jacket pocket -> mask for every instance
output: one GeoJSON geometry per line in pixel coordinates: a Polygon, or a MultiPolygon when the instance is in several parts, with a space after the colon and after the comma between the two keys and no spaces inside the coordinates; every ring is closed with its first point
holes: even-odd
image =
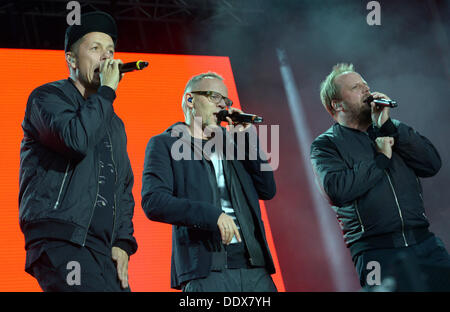
{"type": "Polygon", "coordinates": [[[60,205],[64,196],[64,191],[67,187],[69,176],[70,162],[65,161],[63,162],[56,160],[45,167],[38,167],[37,172],[39,178],[36,181],[36,188],[34,200],[40,202],[41,209],[48,210],[56,210],[60,205]]]}

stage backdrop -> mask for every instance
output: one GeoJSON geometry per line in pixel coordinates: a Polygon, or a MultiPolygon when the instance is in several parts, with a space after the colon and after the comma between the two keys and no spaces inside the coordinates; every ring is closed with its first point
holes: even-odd
{"type": "MultiPolygon", "coordinates": [[[[132,291],[170,291],[171,225],[154,222],[147,219],[140,205],[141,197],[141,186],[145,149],[149,138],[160,133],[175,122],[184,120],[181,108],[181,101],[185,85],[189,78],[201,72],[214,71],[222,75],[229,90],[229,96],[238,108],[240,106],[229,57],[123,53],[117,52],[115,57],[125,62],[143,59],[149,62],[149,67],[141,72],[127,73],[119,86],[114,107],[115,111],[124,121],[128,139],[128,150],[135,178],[133,192],[136,203],[134,218],[135,235],[139,245],[137,253],[131,257],[129,268],[129,280],[132,291]]],[[[21,126],[28,96],[33,89],[45,83],[67,78],[68,72],[63,51],[37,50],[0,49],[0,74],[1,102],[0,107],[1,145],[0,196],[2,204],[0,211],[0,291],[40,291],[38,283],[24,271],[25,256],[24,239],[18,224],[19,156],[20,143],[23,135],[21,126]]],[[[263,219],[265,224],[268,241],[277,269],[274,280],[280,292],[285,290],[265,208],[261,201],[263,219]]]]}

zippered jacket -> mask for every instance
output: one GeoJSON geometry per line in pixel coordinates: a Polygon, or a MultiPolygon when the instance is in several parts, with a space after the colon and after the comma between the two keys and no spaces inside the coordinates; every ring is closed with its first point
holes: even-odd
{"type": "Polygon", "coordinates": [[[429,223],[425,214],[421,185],[419,178],[430,177],[436,174],[441,166],[441,160],[437,151],[430,141],[405,124],[397,120],[388,119],[381,128],[371,127],[365,132],[345,127],[337,123],[315,139],[311,146],[311,162],[320,188],[331,204],[343,232],[344,239],[353,257],[363,250],[378,248],[393,248],[409,246],[421,242],[432,234],[428,231],[429,223]],[[376,151],[375,138],[380,137],[392,136],[395,142],[391,159],[376,151]]]}
{"type": "Polygon", "coordinates": [[[132,194],[133,174],[127,152],[127,141],[123,121],[114,113],[113,104],[115,97],[114,89],[104,86],[100,87],[96,93],[84,99],[71,81],[67,79],[46,84],[35,89],[29,96],[22,126],[24,134],[20,150],[20,170],[19,211],[20,227],[25,237],[25,247],[36,241],[47,238],[64,240],[84,246],[94,211],[98,189],[99,162],[94,148],[102,138],[108,135],[112,144],[112,156],[116,169],[114,216],[111,246],[120,247],[130,255],[136,252],[137,248],[132,221],[134,206],[134,199],[132,194]]]}

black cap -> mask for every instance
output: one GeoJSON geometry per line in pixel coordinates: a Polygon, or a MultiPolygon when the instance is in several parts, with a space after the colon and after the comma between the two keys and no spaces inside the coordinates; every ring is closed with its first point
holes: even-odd
{"type": "Polygon", "coordinates": [[[87,13],[81,15],[81,25],[77,25],[75,24],[70,26],[66,29],[65,40],[65,52],[69,51],[73,43],[75,43],[78,39],[82,38],[86,34],[92,32],[100,32],[108,34],[112,39],[115,46],[117,39],[117,26],[112,16],[104,12],[100,11],[95,11],[87,13]]]}

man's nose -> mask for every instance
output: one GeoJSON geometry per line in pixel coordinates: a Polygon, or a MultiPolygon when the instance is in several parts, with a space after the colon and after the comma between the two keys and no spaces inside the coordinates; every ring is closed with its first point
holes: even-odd
{"type": "Polygon", "coordinates": [[[112,59],[113,57],[113,55],[107,50],[103,50],[103,52],[101,54],[101,61],[103,61],[107,59],[112,59]]]}
{"type": "Polygon", "coordinates": [[[219,107],[223,109],[227,108],[226,107],[226,105],[224,99],[222,98],[218,104],[219,107]]]}

